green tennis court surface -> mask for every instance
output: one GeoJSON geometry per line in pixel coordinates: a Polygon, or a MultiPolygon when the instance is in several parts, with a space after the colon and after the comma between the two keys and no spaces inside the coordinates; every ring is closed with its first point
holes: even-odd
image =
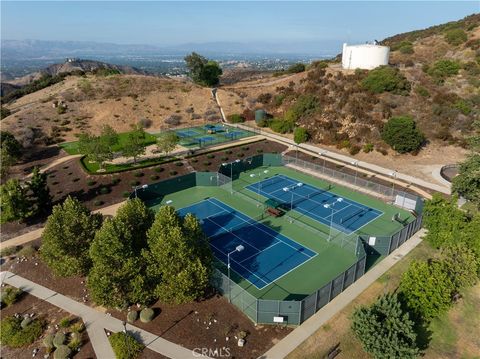
{"type": "MultiPolygon", "coordinates": [[[[249,256],[236,258],[238,264],[245,264],[244,269],[233,263],[231,278],[240,286],[258,299],[299,300],[304,298],[331,281],[359,260],[357,253],[357,239],[358,235],[390,236],[415,219],[409,212],[387,204],[374,198],[343,187],[332,185],[324,181],[282,166],[260,166],[235,174],[232,185],[217,187],[218,179],[214,173],[204,174],[203,185],[195,185],[195,179],[191,180],[191,184],[179,184],[177,179],[172,178],[169,185],[160,183],[151,185],[145,196],[140,196],[153,210],[164,204],[173,205],[182,215],[190,211],[203,220],[204,229],[211,238],[217,268],[226,274],[225,253],[237,244],[242,242],[257,248],[248,250],[249,256]],[[264,203],[272,197],[267,192],[258,191],[261,183],[277,176],[299,182],[319,193],[328,193],[329,198],[344,198],[346,202],[357,206],[375,214],[360,224],[349,227],[350,234],[329,226],[328,220],[321,221],[295,209],[289,210],[287,205],[284,216],[276,217],[266,215],[264,203]],[[308,253],[317,253],[303,262],[296,252],[283,251],[279,238],[286,238],[308,253]],[[286,260],[290,254],[296,258],[291,263],[267,259],[270,255],[262,254],[264,249],[269,248],[267,244],[281,245],[278,255],[286,260]],[[269,228],[261,234],[255,230],[259,228],[269,228]],[[213,202],[219,213],[209,209],[213,202]],[[398,215],[404,223],[391,219],[398,215]],[[255,233],[255,239],[251,239],[246,233],[255,233]],[[234,229],[240,224],[239,233],[234,229]],[[206,220],[212,214],[217,216],[206,220]],[[157,195],[153,193],[165,193],[157,195]]],[[[341,218],[347,218],[355,212],[350,213],[341,218]]],[[[324,219],[330,219],[326,213],[324,219]]]]}
{"type": "Polygon", "coordinates": [[[177,135],[180,139],[180,145],[187,148],[206,147],[216,144],[237,140],[248,137],[253,136],[255,133],[241,129],[236,128],[223,124],[207,124],[207,125],[185,128],[174,130],[177,135]]]}

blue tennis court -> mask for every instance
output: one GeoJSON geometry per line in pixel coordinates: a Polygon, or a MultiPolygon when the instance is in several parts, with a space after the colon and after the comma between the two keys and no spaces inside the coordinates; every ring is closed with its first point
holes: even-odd
{"type": "Polygon", "coordinates": [[[250,282],[258,289],[262,289],[302,264],[314,257],[317,253],[301,245],[214,198],[210,198],[189,206],[179,209],[178,212],[182,217],[191,212],[199,219],[203,229],[210,240],[209,242],[216,258],[227,265],[227,254],[234,251],[230,256],[231,269],[250,282]],[[244,245],[244,250],[240,252],[235,252],[235,248],[239,245],[244,245]]]}
{"type": "Polygon", "coordinates": [[[356,231],[383,214],[382,212],[346,198],[342,198],[331,192],[314,187],[308,184],[305,184],[284,175],[277,175],[245,187],[253,192],[261,195],[265,197],[274,199],[282,203],[285,209],[292,209],[328,226],[331,226],[345,233],[349,234],[356,231]]]}
{"type": "Polygon", "coordinates": [[[180,138],[191,137],[198,135],[198,133],[192,130],[178,130],[180,131],[176,131],[176,133],[180,138]]]}

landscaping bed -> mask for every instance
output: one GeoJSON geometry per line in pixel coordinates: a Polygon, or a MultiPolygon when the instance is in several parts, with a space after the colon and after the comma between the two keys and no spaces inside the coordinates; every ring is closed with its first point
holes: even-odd
{"type": "MultiPolygon", "coordinates": [[[[66,312],[61,309],[24,292],[15,303],[0,310],[2,319],[12,316],[16,313],[21,315],[34,313],[34,318],[38,318],[45,321],[44,331],[42,335],[31,344],[18,348],[12,348],[2,345],[2,358],[32,358],[34,349],[39,349],[35,357],[38,358],[43,358],[46,353],[46,349],[42,341],[49,332],[53,333],[62,330],[60,323],[63,318],[72,318],[72,325],[80,324],[81,320],[66,312]]],[[[79,359],[96,358],[86,330],[80,331],[82,343],[80,350],[71,358],[79,359]]],[[[64,330],[69,333],[70,328],[66,327],[64,330]]]]}
{"type": "MultiPolygon", "coordinates": [[[[201,301],[179,305],[168,305],[160,302],[154,303],[155,317],[152,322],[144,324],[138,319],[132,324],[190,349],[201,347],[212,348],[210,349],[228,347],[233,358],[256,358],[266,351],[291,331],[291,328],[280,326],[270,326],[256,325],[224,298],[212,292],[209,297],[201,301]],[[242,348],[238,347],[236,337],[242,330],[246,333],[246,345],[242,348]],[[225,340],[228,335],[229,341],[225,340]]],[[[88,291],[85,286],[85,277],[75,276],[66,278],[54,276],[50,269],[42,261],[36,253],[33,257],[19,260],[13,255],[1,266],[1,270],[8,270],[39,284],[79,301],[88,305],[95,306],[88,298],[88,291]]],[[[126,313],[115,310],[109,310],[113,316],[122,320],[126,320],[126,313]]],[[[150,354],[145,350],[140,357],[151,358],[156,358],[157,353],[150,354]]],[[[36,241],[31,243],[39,247],[40,242],[36,241]]]]}

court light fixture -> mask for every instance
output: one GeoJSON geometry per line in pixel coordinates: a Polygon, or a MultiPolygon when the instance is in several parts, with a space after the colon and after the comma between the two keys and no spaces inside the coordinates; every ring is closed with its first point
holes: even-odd
{"type": "Polygon", "coordinates": [[[234,249],[238,252],[240,252],[244,250],[244,246],[243,245],[239,245],[234,249]]]}
{"type": "Polygon", "coordinates": [[[285,192],[288,192],[289,190],[289,188],[287,187],[285,187],[281,189],[285,192]]]}

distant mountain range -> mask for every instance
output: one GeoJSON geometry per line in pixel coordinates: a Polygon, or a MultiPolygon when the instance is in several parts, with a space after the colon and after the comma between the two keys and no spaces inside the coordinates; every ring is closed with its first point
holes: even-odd
{"type": "Polygon", "coordinates": [[[250,42],[246,43],[236,42],[220,42],[192,43],[163,47],[151,45],[132,45],[83,41],[55,41],[33,40],[13,40],[1,39],[2,59],[7,60],[15,60],[29,58],[33,59],[44,58],[75,57],[127,55],[183,55],[192,51],[201,52],[205,54],[280,54],[298,54],[326,56],[338,53],[341,49],[341,40],[334,40],[299,42],[273,42],[269,43],[261,42],[250,42]]]}

